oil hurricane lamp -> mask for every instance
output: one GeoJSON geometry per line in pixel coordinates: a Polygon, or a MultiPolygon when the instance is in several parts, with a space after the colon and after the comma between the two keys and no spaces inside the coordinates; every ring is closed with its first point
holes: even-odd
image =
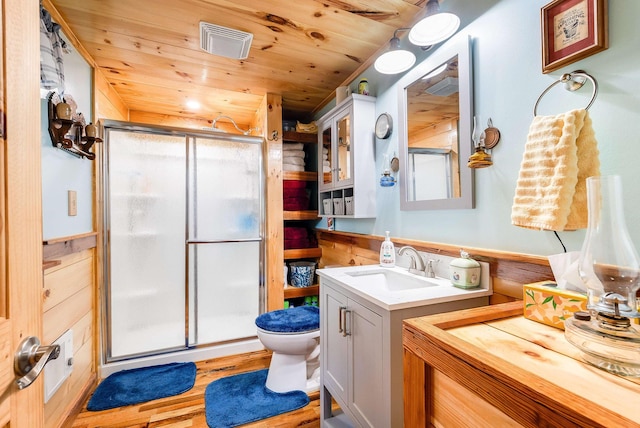
{"type": "Polygon", "coordinates": [[[628,376],[640,376],[640,328],[630,320],[640,317],[636,295],[640,287],[640,260],[628,233],[624,218],[621,180],[619,176],[600,176],[587,178],[588,218],[588,227],[579,260],[579,274],[587,288],[589,312],[579,312],[565,322],[565,336],[569,342],[584,352],[583,356],[586,361],[598,367],[616,374],[628,376]]]}

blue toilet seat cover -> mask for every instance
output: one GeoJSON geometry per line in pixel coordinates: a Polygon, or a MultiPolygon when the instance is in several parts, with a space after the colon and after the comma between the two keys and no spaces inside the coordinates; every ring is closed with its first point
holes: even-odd
{"type": "Polygon", "coordinates": [[[256,326],[263,330],[278,333],[300,333],[319,329],[319,311],[318,307],[312,306],[299,306],[292,308],[272,311],[259,315],[255,321],[256,326]]]}

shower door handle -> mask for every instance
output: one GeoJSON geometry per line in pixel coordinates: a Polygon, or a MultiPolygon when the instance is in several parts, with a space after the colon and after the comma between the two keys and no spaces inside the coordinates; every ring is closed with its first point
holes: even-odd
{"type": "Polygon", "coordinates": [[[21,342],[19,348],[14,357],[14,370],[16,374],[22,377],[15,381],[19,389],[23,389],[31,385],[42,371],[44,367],[50,360],[58,358],[60,351],[60,345],[41,346],[39,339],[33,336],[29,336],[21,342]]]}

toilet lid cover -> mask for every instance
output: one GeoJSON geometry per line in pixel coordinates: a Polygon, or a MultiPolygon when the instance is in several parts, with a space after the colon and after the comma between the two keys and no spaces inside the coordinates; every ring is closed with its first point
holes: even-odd
{"type": "Polygon", "coordinates": [[[319,329],[319,311],[318,307],[312,306],[299,306],[293,308],[278,310],[265,313],[257,317],[255,322],[256,326],[263,330],[279,333],[300,333],[319,329]]]}

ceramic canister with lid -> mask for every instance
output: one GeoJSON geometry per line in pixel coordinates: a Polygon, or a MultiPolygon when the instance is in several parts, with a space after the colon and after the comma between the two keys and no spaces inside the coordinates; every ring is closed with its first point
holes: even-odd
{"type": "Polygon", "coordinates": [[[461,257],[452,260],[449,266],[450,274],[450,278],[453,285],[460,288],[471,288],[476,287],[480,284],[481,270],[480,263],[470,257],[465,251],[461,251],[461,257]]]}

